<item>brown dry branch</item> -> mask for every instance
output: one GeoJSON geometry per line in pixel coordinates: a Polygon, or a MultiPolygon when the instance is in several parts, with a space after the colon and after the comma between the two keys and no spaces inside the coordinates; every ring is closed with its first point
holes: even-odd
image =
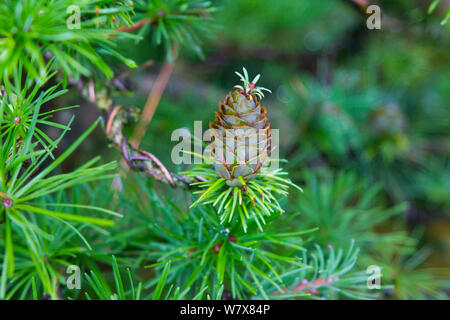
{"type": "Polygon", "coordinates": [[[135,128],[130,142],[134,147],[138,147],[146,131],[147,127],[151,121],[154,114],[174,68],[174,63],[170,63],[166,61],[163,65],[160,72],[157,77],[154,84],[152,89],[147,99],[139,121],[135,128]]]}
{"type": "Polygon", "coordinates": [[[191,183],[198,181],[200,179],[195,179],[174,173],[169,172],[163,164],[152,154],[146,151],[134,147],[128,142],[126,137],[123,133],[123,126],[130,122],[134,122],[138,115],[137,109],[126,108],[126,109],[121,106],[115,106],[110,113],[106,126],[106,134],[110,142],[122,153],[123,159],[131,170],[142,172],[147,176],[157,181],[168,184],[173,187],[189,188],[191,183]]]}
{"type": "MultiPolygon", "coordinates": [[[[130,139],[130,143],[134,148],[138,148],[142,139],[151,120],[155,112],[164,91],[167,85],[169,79],[174,67],[174,62],[170,63],[166,61],[163,65],[156,79],[152,89],[148,97],[142,112],[140,116],[139,121],[133,132],[132,138],[130,139]]],[[[122,165],[125,171],[128,171],[129,167],[125,157],[122,160],[122,165]]],[[[174,60],[176,59],[176,55],[174,53],[174,60]]]]}
{"type": "MultiPolygon", "coordinates": [[[[128,32],[136,30],[144,26],[149,23],[152,23],[152,21],[146,18],[140,21],[139,21],[133,25],[129,26],[121,27],[116,30],[118,32],[128,32]]],[[[119,35],[114,33],[115,34],[109,34],[109,36],[113,37],[119,35]]]]}
{"type": "Polygon", "coordinates": [[[72,84],[78,88],[85,99],[95,104],[100,111],[105,114],[106,122],[105,130],[108,139],[117,150],[121,152],[125,163],[130,168],[135,171],[142,172],[147,176],[155,180],[177,188],[190,188],[191,183],[200,181],[204,181],[200,177],[194,178],[189,177],[170,172],[166,168],[152,153],[133,147],[128,141],[123,131],[123,127],[127,124],[134,122],[139,118],[139,113],[137,109],[131,108],[124,108],[120,106],[113,107],[114,103],[104,91],[96,92],[93,83],[89,81],[87,83],[70,79],[72,84]]]}
{"type": "MultiPolygon", "coordinates": [[[[118,29],[114,30],[118,33],[113,33],[107,34],[111,37],[115,37],[117,36],[122,32],[129,32],[140,29],[141,28],[148,24],[153,25],[157,25],[158,21],[158,18],[152,18],[154,19],[147,18],[145,18],[141,20],[132,25],[128,26],[124,26],[122,27],[118,26],[118,29]]],[[[171,12],[170,15],[174,17],[175,16],[182,16],[186,15],[196,17],[201,17],[208,18],[210,14],[199,12],[201,13],[197,13],[175,12],[171,12]]],[[[158,12],[158,16],[159,18],[163,18],[166,16],[166,12],[160,11],[158,12]]]]}

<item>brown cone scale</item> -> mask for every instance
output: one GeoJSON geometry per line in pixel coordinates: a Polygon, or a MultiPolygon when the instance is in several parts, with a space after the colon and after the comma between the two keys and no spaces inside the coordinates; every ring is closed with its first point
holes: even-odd
{"type": "Polygon", "coordinates": [[[237,90],[227,95],[224,101],[219,103],[219,110],[216,114],[215,122],[210,123],[210,128],[215,129],[213,135],[214,137],[211,146],[211,156],[214,162],[215,171],[231,186],[241,186],[242,182],[240,181],[239,176],[245,181],[253,179],[258,173],[266,161],[269,152],[270,140],[270,124],[267,119],[266,110],[254,95],[244,93],[242,90],[237,90]]]}

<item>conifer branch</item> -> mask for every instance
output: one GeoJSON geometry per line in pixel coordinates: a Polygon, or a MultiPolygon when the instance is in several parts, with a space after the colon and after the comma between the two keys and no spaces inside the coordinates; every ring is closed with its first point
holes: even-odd
{"type": "MultiPolygon", "coordinates": [[[[118,32],[128,32],[133,31],[139,29],[149,23],[151,24],[155,21],[154,20],[150,20],[146,18],[144,19],[143,19],[130,26],[127,26],[121,27],[116,30],[118,32]]],[[[110,37],[114,37],[118,35],[118,33],[113,33],[109,34],[110,37]]]]}
{"type": "MultiPolygon", "coordinates": [[[[107,138],[112,144],[123,156],[124,164],[134,171],[142,172],[147,176],[159,182],[167,184],[175,188],[182,188],[186,189],[190,188],[192,183],[197,182],[206,182],[202,177],[190,177],[186,175],[178,174],[168,171],[158,158],[151,153],[133,146],[128,140],[123,131],[123,127],[127,124],[136,122],[139,116],[139,111],[134,108],[124,108],[120,106],[113,107],[113,101],[103,92],[100,93],[95,91],[95,87],[92,81],[82,82],[84,81],[71,79],[71,84],[79,89],[83,97],[88,101],[94,104],[104,114],[105,122],[105,130],[107,138]]],[[[149,62],[147,66],[153,64],[149,62]]]]}
{"type": "Polygon", "coordinates": [[[169,79],[173,71],[175,64],[166,61],[163,65],[161,70],[149,95],[146,102],[139,121],[134,131],[130,142],[134,147],[138,147],[145,133],[146,129],[148,125],[151,121],[154,114],[157,108],[162,95],[167,85],[169,79]]]}
{"type": "Polygon", "coordinates": [[[169,172],[163,164],[151,153],[132,146],[128,141],[123,132],[123,126],[131,121],[134,121],[137,117],[138,113],[136,109],[126,109],[121,106],[115,106],[112,110],[108,117],[106,128],[106,133],[108,140],[112,142],[115,148],[121,152],[126,163],[132,170],[142,172],[147,176],[159,182],[168,184],[172,187],[190,188],[191,183],[200,181],[194,177],[194,178],[169,172]]]}

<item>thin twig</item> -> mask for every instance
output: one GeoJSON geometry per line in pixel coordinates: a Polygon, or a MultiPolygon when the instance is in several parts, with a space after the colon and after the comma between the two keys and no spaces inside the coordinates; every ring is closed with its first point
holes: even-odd
{"type": "Polygon", "coordinates": [[[121,79],[123,79],[128,78],[131,74],[144,69],[148,68],[154,64],[156,62],[153,60],[148,60],[137,68],[133,69],[129,69],[121,74],[116,78],[121,79]]]}
{"type": "Polygon", "coordinates": [[[367,0],[348,0],[357,6],[364,12],[366,12],[367,7],[370,5],[369,1],[367,0]]]}
{"type": "Polygon", "coordinates": [[[174,63],[170,63],[165,61],[162,68],[148,97],[141,115],[139,122],[135,128],[130,142],[135,148],[139,147],[141,141],[146,131],[148,124],[150,123],[158,105],[162,95],[166,87],[171,74],[174,68],[174,63]]]}
{"type": "Polygon", "coordinates": [[[190,188],[191,183],[200,181],[197,179],[169,172],[163,164],[152,154],[146,151],[133,147],[127,140],[123,132],[123,126],[133,118],[137,116],[136,110],[128,108],[127,109],[117,106],[111,112],[107,121],[106,131],[108,139],[112,142],[116,149],[120,150],[127,167],[133,170],[142,172],[157,181],[168,184],[173,187],[190,188]]]}
{"type": "MultiPolygon", "coordinates": [[[[144,18],[133,25],[129,26],[120,27],[114,31],[118,32],[109,34],[110,37],[114,37],[116,36],[121,32],[128,32],[136,30],[148,24],[149,24],[153,25],[158,23],[158,18],[150,19],[148,18],[144,18]]],[[[211,15],[208,13],[204,13],[202,12],[198,13],[192,12],[193,13],[180,12],[171,12],[170,15],[173,16],[181,16],[202,17],[207,18],[211,15]]],[[[159,11],[158,14],[159,18],[163,18],[166,14],[162,11],[159,11]]]]}
{"type": "MultiPolygon", "coordinates": [[[[152,20],[146,18],[142,20],[134,24],[134,25],[122,27],[117,29],[116,31],[119,32],[128,32],[133,31],[139,29],[149,23],[152,23],[152,20]]],[[[118,33],[113,33],[109,34],[110,37],[114,37],[118,35],[118,33]]]]}
{"type": "Polygon", "coordinates": [[[146,151],[135,148],[128,142],[123,130],[125,124],[138,118],[138,111],[132,108],[124,108],[120,106],[113,107],[113,101],[110,99],[104,99],[110,101],[107,105],[103,104],[101,106],[98,98],[95,102],[92,98],[97,96],[94,86],[89,82],[85,83],[80,80],[71,79],[71,83],[79,89],[83,97],[97,106],[104,114],[109,109],[109,113],[106,117],[105,131],[108,139],[116,149],[121,152],[127,168],[144,173],[147,176],[157,181],[168,184],[173,187],[185,188],[186,189],[191,187],[191,183],[202,181],[202,179],[197,177],[193,178],[171,172],[169,172],[163,164],[152,154],[146,151]],[[88,87],[86,91],[84,85],[88,87]]]}

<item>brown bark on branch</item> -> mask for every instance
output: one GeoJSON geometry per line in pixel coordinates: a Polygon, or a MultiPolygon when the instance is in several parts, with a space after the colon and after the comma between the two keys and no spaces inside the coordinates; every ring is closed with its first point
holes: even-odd
{"type": "Polygon", "coordinates": [[[95,92],[94,85],[90,80],[85,87],[82,81],[77,82],[71,79],[71,83],[79,88],[83,97],[97,106],[97,108],[105,114],[107,113],[105,130],[108,139],[116,149],[122,153],[123,158],[126,163],[132,170],[144,173],[147,176],[157,181],[170,185],[171,187],[188,189],[193,182],[205,181],[201,178],[194,178],[181,175],[168,171],[158,158],[149,152],[133,147],[128,141],[123,131],[124,125],[134,122],[138,119],[139,113],[137,109],[131,108],[124,108],[120,106],[113,107],[113,101],[107,97],[104,92],[95,92]]]}
{"type": "Polygon", "coordinates": [[[141,172],[157,181],[168,184],[173,187],[189,188],[190,184],[200,180],[169,172],[163,164],[152,154],[146,151],[133,147],[127,140],[127,139],[123,133],[123,126],[130,122],[134,122],[138,115],[137,109],[126,109],[121,106],[116,106],[111,112],[108,118],[106,128],[106,134],[109,140],[122,154],[123,158],[132,170],[141,172]]]}
{"type": "Polygon", "coordinates": [[[151,121],[154,114],[156,110],[163,93],[166,87],[171,74],[174,68],[174,63],[164,62],[160,72],[147,99],[139,121],[134,131],[130,142],[134,147],[138,147],[146,131],[147,127],[151,121]]]}

